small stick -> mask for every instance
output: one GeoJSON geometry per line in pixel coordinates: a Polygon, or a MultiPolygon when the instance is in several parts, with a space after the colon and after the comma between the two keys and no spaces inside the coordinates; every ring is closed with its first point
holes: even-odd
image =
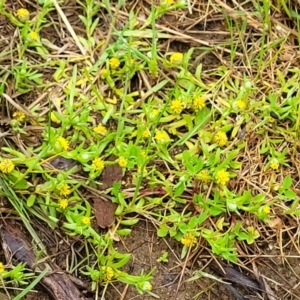
{"type": "Polygon", "coordinates": [[[85,57],[86,53],[86,50],[82,45],[79,40],[76,34],[68,20],[56,0],[53,0],[54,5],[58,13],[61,17],[69,32],[73,38],[76,44],[80,50],[83,56],[84,55],[85,57]]]}

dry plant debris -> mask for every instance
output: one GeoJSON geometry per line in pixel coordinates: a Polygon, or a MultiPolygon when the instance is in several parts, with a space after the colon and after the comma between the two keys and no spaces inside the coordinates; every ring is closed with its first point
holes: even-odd
{"type": "MultiPolygon", "coordinates": [[[[0,5],[0,96],[1,106],[0,129],[0,192],[1,230],[3,238],[13,220],[23,226],[23,234],[31,240],[31,261],[22,260],[6,240],[2,239],[7,259],[0,262],[1,297],[11,299],[44,295],[41,287],[52,275],[39,265],[47,263],[73,276],[86,299],[221,299],[247,299],[300,299],[299,286],[300,273],[299,136],[300,113],[299,26],[299,0],[233,1],[208,0],[115,1],[1,0],[0,5]]],[[[55,298],[55,293],[46,286],[46,290],[55,298]]]]}

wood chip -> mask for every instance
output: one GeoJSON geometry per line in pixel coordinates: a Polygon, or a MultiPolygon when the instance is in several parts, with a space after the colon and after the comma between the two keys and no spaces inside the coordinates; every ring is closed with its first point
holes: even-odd
{"type": "Polygon", "coordinates": [[[94,197],[93,200],[93,205],[97,222],[97,223],[101,228],[105,228],[109,227],[113,224],[115,211],[118,205],[110,200],[106,200],[102,199],[99,197],[94,197]]]}
{"type": "Polygon", "coordinates": [[[65,300],[69,299],[76,300],[86,300],[86,298],[82,296],[80,292],[70,279],[68,275],[57,265],[51,261],[47,262],[36,256],[34,252],[28,236],[24,232],[20,230],[20,226],[6,219],[5,224],[2,224],[0,231],[3,248],[7,250],[6,254],[11,255],[20,262],[26,263],[28,267],[37,272],[41,272],[47,268],[49,271],[48,275],[42,278],[41,283],[50,295],[56,300],[65,300]]]}

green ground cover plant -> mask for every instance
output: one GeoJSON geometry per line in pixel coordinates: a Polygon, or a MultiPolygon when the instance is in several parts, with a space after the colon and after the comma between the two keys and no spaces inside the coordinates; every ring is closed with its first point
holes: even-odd
{"type": "MultiPolygon", "coordinates": [[[[10,63],[0,67],[2,117],[11,133],[7,136],[1,130],[0,179],[0,197],[8,199],[12,209],[11,214],[21,219],[40,253],[47,256],[47,251],[30,221],[33,217],[43,222],[53,230],[61,230],[66,236],[79,238],[84,245],[82,259],[73,259],[69,271],[86,277],[94,294],[104,297],[111,284],[120,283],[134,286],[138,293],[158,297],[153,290],[152,280],[155,275],[155,269],[135,275],[124,270],[132,254],[119,251],[115,243],[130,235],[134,226],[144,218],[154,223],[158,237],[175,239],[181,247],[181,258],[184,262],[205,243],[211,256],[235,263],[239,262],[238,244],[244,242],[249,246],[264,235],[264,228],[279,216],[287,216],[298,222],[300,213],[298,183],[299,94],[300,70],[292,61],[294,53],[299,56],[299,17],[295,8],[283,1],[246,1],[251,7],[234,2],[231,8],[221,1],[207,1],[202,16],[208,18],[208,10],[220,15],[224,20],[222,25],[228,37],[220,41],[189,44],[186,51],[175,50],[164,44],[175,36],[188,39],[188,34],[174,32],[159,23],[168,14],[186,14],[194,8],[192,1],[176,1],[168,0],[148,3],[148,15],[144,16],[138,9],[130,9],[127,1],[75,1],[80,13],[77,20],[81,30],[72,26],[63,7],[63,1],[45,0],[21,7],[1,1],[0,12],[17,34],[13,46],[1,47],[0,59],[10,63]],[[109,229],[98,230],[91,194],[97,197],[104,197],[116,205],[115,218],[109,229]],[[106,168],[114,166],[121,171],[121,179],[104,190],[101,179],[106,168]],[[215,55],[220,62],[218,66],[204,69],[200,58],[205,55],[215,55]],[[74,163],[71,167],[59,171],[51,162],[62,158],[74,163]],[[273,17],[275,13],[287,15],[295,24],[296,28],[287,28],[284,22],[273,17]],[[68,37],[70,41],[45,35],[48,28],[68,37]],[[104,19],[109,20],[108,32],[103,37],[99,31],[104,19]],[[25,103],[30,95],[35,95],[33,101],[25,103]],[[249,27],[258,33],[249,34],[249,27]]],[[[0,266],[1,286],[11,286],[11,281],[23,286],[35,275],[21,264],[5,266],[3,261],[0,266]]],[[[168,262],[167,251],[157,261],[168,262]]]]}

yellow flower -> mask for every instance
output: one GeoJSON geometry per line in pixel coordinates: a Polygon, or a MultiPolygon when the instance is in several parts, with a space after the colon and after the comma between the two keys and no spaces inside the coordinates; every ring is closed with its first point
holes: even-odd
{"type": "Polygon", "coordinates": [[[149,130],[147,129],[143,131],[142,136],[144,138],[149,138],[150,134],[149,130]]]}
{"type": "Polygon", "coordinates": [[[279,163],[277,159],[272,159],[270,165],[270,167],[274,170],[278,170],[279,166],[279,163]]]}
{"type": "Polygon", "coordinates": [[[112,69],[117,69],[120,65],[120,60],[117,58],[114,57],[109,60],[109,64],[112,69]]]}
{"type": "Polygon", "coordinates": [[[147,154],[146,151],[141,151],[140,154],[142,157],[147,158],[147,154]]]}
{"type": "Polygon", "coordinates": [[[58,188],[60,195],[65,196],[67,196],[71,194],[70,186],[67,184],[62,185],[64,186],[58,187],[58,188]]]}
{"type": "Polygon", "coordinates": [[[144,173],[145,173],[146,169],[144,168],[146,167],[138,166],[137,171],[139,174],[144,173]]]}
{"type": "Polygon", "coordinates": [[[179,52],[177,52],[173,53],[170,57],[170,62],[174,64],[181,64],[183,59],[183,54],[179,52]]]}
{"type": "Polygon", "coordinates": [[[60,136],[60,137],[57,138],[57,142],[59,145],[58,149],[59,148],[61,148],[65,151],[67,151],[69,148],[69,142],[64,138],[60,136]]]}
{"type": "Polygon", "coordinates": [[[269,214],[270,212],[270,207],[268,206],[264,206],[263,211],[264,213],[269,214]]]}
{"type": "Polygon", "coordinates": [[[181,242],[181,243],[187,247],[193,246],[197,241],[196,237],[193,234],[189,232],[187,233],[182,237],[181,242]]]}
{"type": "Polygon", "coordinates": [[[100,158],[95,158],[92,163],[92,167],[96,170],[98,171],[103,170],[104,166],[104,161],[100,158]]]}
{"type": "Polygon", "coordinates": [[[240,99],[237,101],[237,105],[239,109],[244,110],[246,109],[246,105],[247,106],[245,101],[240,99]]]}
{"type": "Polygon", "coordinates": [[[104,273],[105,271],[104,277],[103,275],[103,280],[106,281],[110,281],[112,280],[114,276],[114,272],[112,268],[109,266],[102,266],[101,269],[104,273]]]}
{"type": "Polygon", "coordinates": [[[216,179],[217,183],[222,185],[226,185],[227,183],[230,179],[229,174],[230,173],[224,170],[221,170],[216,173],[216,179]]]}
{"type": "Polygon", "coordinates": [[[123,168],[125,168],[127,165],[128,164],[128,160],[126,158],[122,157],[120,157],[118,161],[119,166],[123,168]]]}
{"type": "Polygon", "coordinates": [[[173,0],[165,0],[165,2],[169,5],[171,5],[175,3],[175,1],[173,0]]]}
{"type": "Polygon", "coordinates": [[[167,143],[170,139],[169,135],[164,131],[163,130],[159,130],[157,129],[156,131],[155,138],[157,142],[162,144],[167,143]]]}
{"type": "Polygon", "coordinates": [[[13,116],[16,120],[20,122],[24,121],[25,117],[25,114],[24,113],[20,111],[15,111],[17,112],[14,112],[13,116]]]}
{"type": "Polygon", "coordinates": [[[180,114],[182,111],[184,107],[183,106],[182,102],[179,100],[174,100],[171,102],[170,109],[171,109],[173,113],[178,114],[180,114]]]}
{"type": "Polygon", "coordinates": [[[0,171],[2,171],[4,173],[11,173],[14,169],[15,166],[13,162],[9,159],[4,159],[0,164],[0,171]]]}
{"type": "Polygon", "coordinates": [[[147,282],[144,282],[142,289],[142,290],[146,292],[147,291],[151,291],[152,290],[152,286],[150,282],[149,281],[145,281],[147,282]]]}
{"type": "Polygon", "coordinates": [[[220,146],[224,146],[228,143],[228,139],[226,133],[222,131],[218,131],[215,136],[214,139],[215,142],[220,146]]]}
{"type": "Polygon", "coordinates": [[[103,136],[105,136],[107,134],[107,130],[106,127],[100,124],[100,125],[97,126],[93,128],[94,132],[95,132],[103,136]]]}
{"type": "Polygon", "coordinates": [[[205,183],[209,183],[211,181],[211,177],[209,173],[209,171],[204,169],[205,170],[200,171],[197,176],[201,181],[205,183]]]}
{"type": "Polygon", "coordinates": [[[68,205],[68,200],[66,199],[60,199],[58,203],[59,207],[63,209],[66,209],[68,205]]]}
{"type": "Polygon", "coordinates": [[[199,110],[203,109],[205,106],[205,98],[201,97],[202,96],[198,96],[194,98],[193,101],[193,107],[196,111],[197,109],[199,110]]]}
{"type": "Polygon", "coordinates": [[[29,20],[29,12],[28,10],[24,8],[21,8],[17,10],[17,13],[16,13],[19,20],[24,23],[25,22],[29,20]]]}
{"type": "Polygon", "coordinates": [[[149,117],[151,120],[155,119],[159,112],[157,109],[153,109],[150,114],[149,117]]]}
{"type": "Polygon", "coordinates": [[[270,116],[269,115],[268,119],[270,123],[274,123],[275,121],[275,119],[270,116]]]}
{"type": "Polygon", "coordinates": [[[85,217],[82,218],[82,223],[86,225],[89,225],[90,223],[90,217],[85,216],[85,217]]]}
{"type": "Polygon", "coordinates": [[[0,274],[2,274],[5,270],[4,266],[2,262],[0,262],[0,274]]]}
{"type": "Polygon", "coordinates": [[[38,39],[38,33],[34,31],[31,31],[29,34],[30,38],[33,40],[37,41],[38,39]]]}

